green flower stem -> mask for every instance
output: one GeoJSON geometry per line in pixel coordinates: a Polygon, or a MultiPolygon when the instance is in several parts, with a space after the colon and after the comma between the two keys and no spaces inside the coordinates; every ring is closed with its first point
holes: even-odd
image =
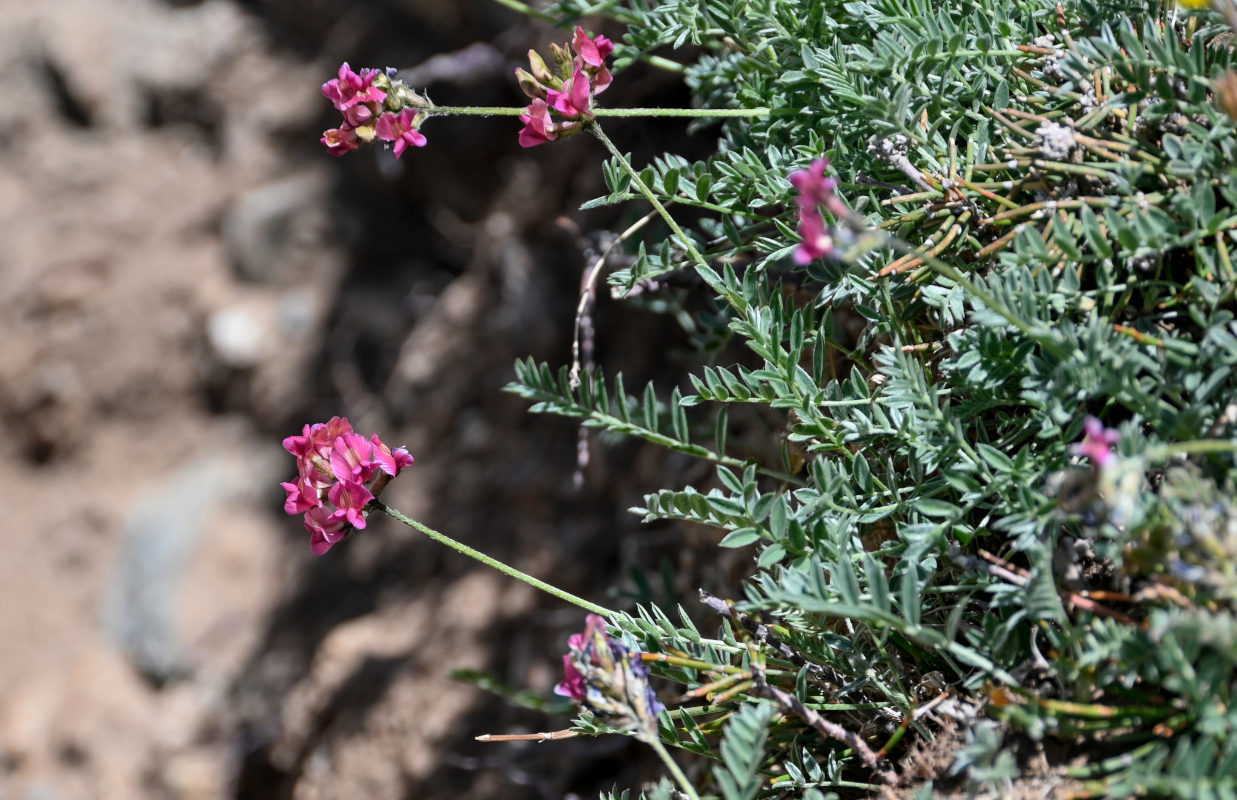
{"type": "Polygon", "coordinates": [[[671,72],[680,73],[686,72],[686,67],[680,63],[660,56],[643,54],[640,59],[651,65],[671,72]]]}
{"type": "Polygon", "coordinates": [[[493,0],[498,4],[519,13],[553,24],[558,21],[555,16],[546,12],[533,8],[527,4],[516,0],[493,0]]]}
{"type": "Polygon", "coordinates": [[[682,791],[692,800],[699,800],[699,797],[691,783],[678,765],[670,755],[658,737],[646,740],[661,759],[682,791]]]}
{"type": "Polygon", "coordinates": [[[702,118],[745,118],[769,116],[774,113],[772,109],[765,107],[725,109],[691,108],[641,108],[596,108],[591,111],[596,117],[679,117],[702,118]]]}
{"type": "Polygon", "coordinates": [[[603,143],[628,174],[633,186],[653,207],[682,244],[690,257],[696,264],[697,271],[709,286],[725,298],[732,306],[741,311],[747,308],[742,296],[731,290],[704,258],[691,240],[657,197],[642,180],[639,174],[598,125],[594,124],[590,126],[591,132],[603,143]]]}
{"type": "Polygon", "coordinates": [[[612,620],[617,616],[615,612],[564,591],[513,568],[457,541],[389,507],[377,500],[371,500],[369,506],[386,514],[396,520],[419,531],[432,539],[499,571],[522,581],[555,597],[612,620]]]}
{"type": "Polygon", "coordinates": [[[1237,440],[1225,439],[1207,439],[1205,440],[1194,440],[1156,446],[1148,449],[1147,456],[1151,461],[1158,461],[1165,460],[1177,454],[1214,454],[1237,453],[1237,440]]]}
{"type": "MultiPolygon", "coordinates": [[[[697,118],[739,118],[762,117],[771,115],[774,111],[766,107],[729,109],[685,108],[638,108],[595,108],[590,112],[597,117],[634,118],[661,117],[697,118]]],[[[517,116],[526,113],[527,107],[430,106],[420,109],[427,117],[438,116],[517,116]]]]}

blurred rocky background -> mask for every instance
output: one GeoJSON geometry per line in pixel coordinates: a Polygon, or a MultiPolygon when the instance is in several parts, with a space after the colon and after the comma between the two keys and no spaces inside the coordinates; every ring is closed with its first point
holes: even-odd
{"type": "MultiPolygon", "coordinates": [[[[617,607],[640,595],[670,602],[694,589],[691,531],[642,528],[626,510],[682,466],[635,444],[595,446],[583,489],[572,488],[577,434],[570,422],[528,415],[523,400],[501,393],[517,356],[566,362],[588,231],[625,228],[644,209],[574,212],[600,191],[601,147],[583,137],[523,152],[512,119],[433,120],[424,130],[430,145],[400,160],[374,147],[333,160],[317,142],[336,114],[317,89],[347,59],[354,66],[398,66],[438,104],[521,105],[511,72],[528,50],[568,36],[481,0],[0,0],[0,421],[0,480],[6,509],[0,528],[0,798],[555,798],[638,784],[659,772],[638,748],[619,738],[522,745],[477,744],[476,734],[564,729],[570,717],[517,706],[449,675],[453,668],[475,670],[549,699],[567,638],[584,616],[385,520],[317,559],[298,520],[282,515],[280,482],[294,471],[280,439],[337,413],[413,452],[418,462],[383,495],[395,507],[566,589],[617,607]]],[[[629,387],[656,374],[685,342],[666,320],[601,299],[598,311],[600,360],[627,373],[629,387]]],[[[686,102],[673,77],[635,68],[606,95],[609,104],[686,102]]],[[[681,126],[631,125],[610,134],[644,159],[685,135],[681,126]]],[[[707,135],[686,142],[706,153],[707,135]]]]}

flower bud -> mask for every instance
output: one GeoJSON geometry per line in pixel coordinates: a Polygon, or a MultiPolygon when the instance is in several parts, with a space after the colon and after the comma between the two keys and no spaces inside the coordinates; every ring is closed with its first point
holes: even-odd
{"type": "Polygon", "coordinates": [[[425,97],[412,90],[401,82],[397,82],[394,88],[394,92],[401,102],[402,106],[400,110],[404,108],[422,109],[431,107],[432,103],[425,97]]]}
{"type": "Polygon", "coordinates": [[[557,74],[564,81],[570,78],[575,71],[574,58],[570,50],[551,43],[549,46],[551,51],[557,74]]]}
{"type": "Polygon", "coordinates": [[[530,99],[545,99],[547,96],[547,88],[526,70],[517,67],[515,74],[521,91],[530,99]]]}
{"type": "Polygon", "coordinates": [[[554,76],[540,55],[534,50],[530,50],[528,54],[532,75],[539,81],[544,84],[549,84],[553,82],[554,76]]]}

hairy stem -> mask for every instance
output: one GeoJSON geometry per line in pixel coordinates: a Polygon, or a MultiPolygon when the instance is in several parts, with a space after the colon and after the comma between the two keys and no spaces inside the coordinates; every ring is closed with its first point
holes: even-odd
{"type": "Polygon", "coordinates": [[[615,612],[578,597],[513,568],[455,540],[389,507],[377,500],[372,500],[369,506],[386,514],[396,520],[419,531],[432,539],[499,571],[520,580],[557,598],[604,617],[612,619],[616,616],[615,612]]]}
{"type": "MultiPolygon", "coordinates": [[[[633,108],[592,108],[590,113],[597,117],[630,118],[663,117],[698,118],[744,118],[770,116],[773,110],[763,107],[755,108],[725,109],[637,107],[633,108]]],[[[517,116],[526,113],[526,107],[429,106],[421,109],[427,117],[434,116],[517,116]]]]}

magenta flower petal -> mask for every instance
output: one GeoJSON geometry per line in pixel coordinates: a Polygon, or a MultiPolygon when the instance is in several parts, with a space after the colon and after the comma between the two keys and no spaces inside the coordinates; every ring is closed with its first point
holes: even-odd
{"type": "Polygon", "coordinates": [[[581,27],[577,26],[573,37],[572,48],[584,63],[594,67],[602,67],[605,60],[613,51],[613,44],[608,38],[601,36],[590,38],[581,27]]]}
{"type": "Polygon", "coordinates": [[[372,456],[372,443],[361,435],[353,433],[345,433],[334,440],[330,457],[330,463],[336,478],[340,481],[367,481],[372,475],[373,469],[370,465],[372,456]]]}
{"type": "Polygon", "coordinates": [[[413,457],[403,448],[390,449],[375,433],[371,438],[373,449],[373,464],[389,475],[396,476],[403,467],[411,466],[414,462],[413,457]]]}
{"type": "Polygon", "coordinates": [[[323,95],[333,103],[338,110],[345,111],[359,103],[367,102],[382,103],[386,98],[386,92],[372,84],[378,73],[374,70],[364,69],[359,74],[352,71],[347,62],[340,66],[337,78],[323,84],[321,88],[323,95]]]}
{"type": "Polygon", "coordinates": [[[418,114],[418,110],[405,108],[397,114],[393,113],[383,114],[378,120],[375,126],[375,134],[381,140],[393,142],[393,148],[396,158],[400,157],[408,146],[420,147],[425,145],[427,140],[415,127],[415,120],[418,114]]]}
{"type": "Polygon", "coordinates": [[[374,499],[372,493],[362,484],[351,481],[341,480],[332,486],[328,494],[329,501],[338,508],[331,515],[331,519],[341,519],[359,530],[365,528],[366,520],[363,511],[366,505],[374,499]]]}
{"type": "Polygon", "coordinates": [[[524,123],[524,127],[519,134],[519,142],[522,147],[529,148],[552,141],[557,138],[546,101],[539,99],[534,99],[526,109],[527,113],[518,117],[524,123]]]}
{"type": "Polygon", "coordinates": [[[321,503],[317,490],[303,477],[294,483],[280,483],[287,493],[284,508],[285,512],[292,515],[300,514],[320,505],[321,503]]]}
{"type": "Polygon", "coordinates": [[[332,155],[339,157],[359,147],[359,140],[353,128],[345,127],[330,129],[324,132],[320,140],[332,155]]]}
{"type": "Polygon", "coordinates": [[[832,256],[834,251],[834,240],[820,213],[812,209],[801,209],[799,213],[799,232],[802,237],[802,241],[795,251],[794,258],[796,263],[804,265],[823,257],[832,256]]]}
{"type": "Polygon", "coordinates": [[[586,685],[584,677],[575,667],[570,654],[563,654],[564,679],[554,687],[554,694],[569,698],[576,702],[583,702],[586,697],[586,685]]]}
{"type": "Polygon", "coordinates": [[[829,158],[821,158],[813,161],[808,169],[796,171],[789,176],[789,180],[798,192],[797,202],[800,208],[813,209],[820,205],[828,205],[830,199],[836,191],[836,181],[824,175],[825,170],[829,167],[829,158]]]}
{"type": "Polygon", "coordinates": [[[594,95],[600,94],[607,89],[612,82],[613,78],[608,68],[602,67],[592,78],[591,83],[594,95]]]}
{"type": "Polygon", "coordinates": [[[565,82],[561,91],[552,89],[547,92],[547,100],[550,106],[567,118],[574,119],[589,112],[590,102],[590,86],[587,77],[578,66],[573,77],[565,82]]]}
{"type": "Polygon", "coordinates": [[[315,555],[322,555],[345,536],[347,531],[347,522],[333,517],[333,513],[324,507],[317,507],[306,512],[304,519],[304,525],[311,533],[311,548],[315,555]]]}
{"type": "Polygon", "coordinates": [[[1112,448],[1120,441],[1120,435],[1117,430],[1105,427],[1099,419],[1093,416],[1088,416],[1084,423],[1084,437],[1082,441],[1071,446],[1070,451],[1072,455],[1079,455],[1090,458],[1098,470],[1111,466],[1117,457],[1112,448]]]}

